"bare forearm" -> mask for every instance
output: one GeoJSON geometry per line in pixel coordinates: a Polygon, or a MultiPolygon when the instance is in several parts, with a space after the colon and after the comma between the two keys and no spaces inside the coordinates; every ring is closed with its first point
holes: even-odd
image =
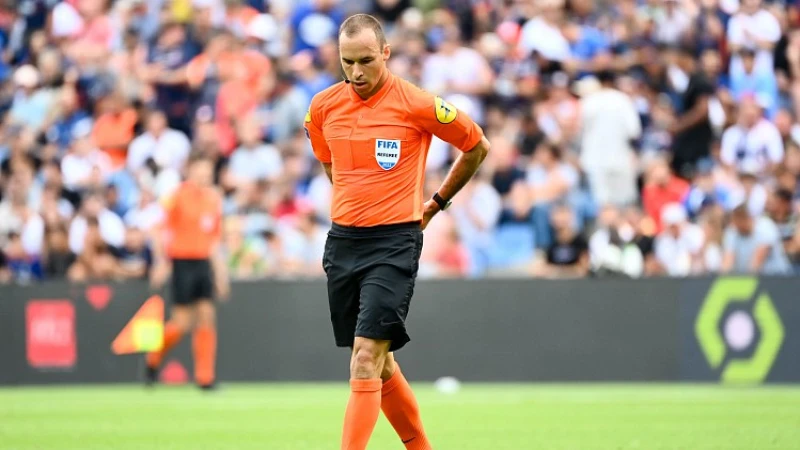
{"type": "Polygon", "coordinates": [[[211,260],[212,269],[214,276],[216,284],[218,285],[227,281],[229,276],[225,257],[220,245],[220,247],[216,248],[212,255],[211,260]]]}
{"type": "Polygon", "coordinates": [[[332,184],[332,164],[330,163],[322,163],[322,165],[329,180],[332,184]]]}
{"type": "Polygon", "coordinates": [[[708,106],[707,99],[704,99],[685,116],[678,120],[676,128],[676,132],[680,133],[700,123],[708,117],[708,106]]]}
{"type": "Polygon", "coordinates": [[[484,136],[479,143],[473,149],[468,152],[461,154],[456,160],[440,188],[438,192],[441,197],[447,199],[452,199],[469,181],[475,174],[488,153],[490,146],[487,139],[484,136]]]}
{"type": "Polygon", "coordinates": [[[769,246],[762,246],[757,249],[752,259],[750,268],[753,273],[757,273],[760,272],[766,260],[770,250],[769,246]]]}

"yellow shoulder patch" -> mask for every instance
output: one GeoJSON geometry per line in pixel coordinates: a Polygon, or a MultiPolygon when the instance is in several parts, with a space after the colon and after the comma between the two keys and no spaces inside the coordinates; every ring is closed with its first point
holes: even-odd
{"type": "Polygon", "coordinates": [[[307,123],[311,122],[311,118],[310,109],[309,107],[305,116],[305,122],[307,123]]]}
{"type": "Polygon", "coordinates": [[[445,101],[441,97],[437,96],[435,98],[435,111],[436,117],[439,122],[443,124],[448,124],[452,122],[456,119],[458,113],[457,109],[445,101]]]}

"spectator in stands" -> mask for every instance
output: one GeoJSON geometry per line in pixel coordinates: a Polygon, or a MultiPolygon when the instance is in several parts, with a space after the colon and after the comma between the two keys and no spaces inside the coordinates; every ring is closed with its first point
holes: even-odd
{"type": "Polygon", "coordinates": [[[28,64],[20,67],[15,71],[13,79],[17,91],[12,104],[9,117],[11,123],[21,125],[28,128],[35,133],[41,131],[54,101],[53,93],[40,87],[40,74],[36,67],[28,64]]]}
{"type": "Polygon", "coordinates": [[[795,254],[796,252],[793,246],[794,234],[798,224],[798,215],[793,204],[793,192],[780,188],[771,193],[766,205],[766,210],[767,214],[777,227],[782,241],[787,254],[795,254]]]}
{"type": "Polygon", "coordinates": [[[526,177],[527,184],[530,190],[530,199],[532,206],[532,218],[538,247],[544,249],[549,247],[552,241],[551,216],[551,211],[554,204],[568,202],[570,194],[576,191],[579,181],[579,174],[572,166],[563,162],[562,157],[562,150],[558,145],[543,143],[535,152],[533,162],[529,165],[526,177]]]}
{"type": "Polygon", "coordinates": [[[689,191],[689,185],[683,180],[670,173],[670,169],[665,160],[659,159],[655,159],[651,164],[645,177],[645,185],[642,194],[643,207],[649,217],[655,222],[656,230],[659,233],[662,229],[661,219],[664,206],[671,203],[678,203],[682,202],[689,191]]]}
{"type": "Polygon", "coordinates": [[[316,219],[314,211],[311,205],[304,202],[299,205],[298,210],[292,222],[285,222],[278,228],[283,251],[283,270],[286,274],[296,277],[319,277],[324,275],[321,263],[323,257],[327,235],[326,229],[322,227],[316,219]]]}
{"type": "Polygon", "coordinates": [[[44,272],[46,277],[52,279],[60,279],[66,277],[71,266],[75,263],[76,259],[75,255],[70,251],[67,230],[65,226],[59,223],[47,229],[45,238],[44,265],[44,272]]]}
{"type": "Polygon", "coordinates": [[[712,206],[717,205],[727,209],[731,206],[731,191],[723,185],[716,182],[713,176],[713,164],[707,161],[698,163],[696,173],[690,189],[683,202],[686,209],[690,217],[697,218],[706,209],[712,206]]]}
{"type": "MultiPolygon", "coordinates": [[[[84,196],[80,211],[72,221],[69,228],[69,246],[71,251],[82,258],[84,250],[92,252],[96,251],[105,255],[112,248],[119,248],[124,244],[125,236],[125,226],[121,219],[114,213],[107,208],[104,197],[100,191],[89,191],[84,196]],[[96,230],[90,229],[90,225],[96,223],[96,230]],[[86,248],[87,242],[95,247],[86,248]],[[97,231],[97,236],[89,233],[97,231]]],[[[105,270],[111,270],[104,267],[100,272],[105,273],[105,270]]]]}
{"type": "Polygon", "coordinates": [[[283,171],[283,163],[280,152],[274,145],[266,144],[262,141],[260,128],[255,116],[251,114],[239,121],[238,132],[240,145],[233,153],[230,158],[229,167],[230,174],[238,185],[263,181],[276,181],[283,171]]]}
{"type": "Polygon", "coordinates": [[[121,248],[112,251],[116,259],[115,276],[120,279],[143,279],[147,277],[153,264],[153,255],[150,247],[147,242],[146,235],[143,230],[136,227],[128,227],[125,233],[125,241],[121,248]]]}
{"type": "Polygon", "coordinates": [[[77,194],[89,189],[97,189],[103,187],[108,180],[113,170],[113,163],[109,155],[103,152],[96,146],[91,133],[92,125],[88,119],[73,126],[73,143],[69,152],[62,160],[61,165],[64,187],[70,191],[77,194]]]}
{"type": "Polygon", "coordinates": [[[339,27],[344,19],[344,14],[339,5],[339,0],[312,0],[302,4],[295,9],[290,21],[292,41],[292,55],[304,50],[315,50],[329,40],[334,39],[337,35],[339,27]]]}
{"type": "Polygon", "coordinates": [[[746,205],[739,205],[733,211],[731,217],[731,225],[726,229],[724,239],[724,254],[721,272],[726,273],[753,273],[767,275],[790,275],[793,271],[784,249],[779,230],[773,221],[765,216],[757,217],[753,216],[746,205]]]}
{"type": "Polygon", "coordinates": [[[73,139],[75,127],[86,119],[90,118],[87,112],[81,108],[76,90],[74,86],[70,85],[62,88],[59,95],[56,112],[53,123],[46,133],[49,141],[58,145],[59,151],[59,156],[68,150],[73,139]]]}
{"type": "Polygon", "coordinates": [[[498,220],[497,228],[494,232],[493,244],[489,249],[489,265],[494,271],[504,273],[513,272],[517,273],[528,267],[534,258],[536,246],[536,233],[531,222],[531,210],[530,191],[523,183],[516,183],[506,198],[498,220]]]}
{"type": "Polygon", "coordinates": [[[745,204],[753,217],[759,217],[764,212],[769,195],[767,188],[760,182],[758,166],[755,162],[748,162],[739,170],[738,174],[739,186],[732,192],[731,201],[734,205],[745,204]]]}
{"type": "Polygon", "coordinates": [[[775,167],[783,161],[784,155],[783,143],[779,132],[775,125],[763,117],[763,109],[756,98],[749,96],[740,99],[738,123],[727,129],[722,137],[720,160],[725,164],[739,170],[746,166],[755,171],[757,176],[763,177],[774,172],[775,167]]]}
{"type": "Polygon", "coordinates": [[[755,96],[765,110],[767,117],[773,118],[778,108],[778,88],[774,71],[771,66],[756,66],[756,51],[747,47],[739,51],[740,64],[731,64],[730,73],[730,90],[734,101],[739,102],[747,96],[755,96]]]}
{"type": "Polygon", "coordinates": [[[613,204],[619,206],[626,206],[633,203],[637,197],[635,157],[632,142],[641,136],[641,123],[640,118],[631,98],[614,87],[615,75],[609,71],[604,71],[599,74],[600,89],[585,95],[581,100],[581,137],[580,162],[587,176],[594,200],[598,205],[613,204]]]}
{"type": "Polygon", "coordinates": [[[127,101],[120,91],[114,91],[107,96],[103,97],[99,104],[100,113],[96,118],[92,134],[93,141],[98,148],[109,156],[113,170],[117,170],[125,166],[128,150],[128,146],[134,138],[134,128],[138,121],[138,114],[127,102],[127,101]]]}
{"type": "Polygon", "coordinates": [[[641,276],[644,271],[644,259],[640,249],[634,240],[636,236],[636,230],[622,216],[618,208],[612,205],[607,205],[602,208],[598,217],[597,227],[589,241],[590,261],[593,273],[598,276],[615,275],[624,275],[634,278],[641,276]]]}
{"type": "Polygon", "coordinates": [[[187,136],[181,131],[169,127],[167,118],[164,112],[154,108],[148,112],[145,119],[145,132],[134,139],[129,146],[127,154],[127,168],[132,174],[137,174],[148,164],[148,160],[152,160],[160,169],[170,169],[180,172],[185,165],[190,153],[191,144],[187,136]]]}
{"type": "Polygon", "coordinates": [[[701,227],[687,221],[688,217],[684,207],[678,203],[666,204],[662,211],[661,223],[664,228],[655,239],[655,255],[664,273],[669,276],[683,277],[700,273],[703,269],[702,253],[705,237],[701,227]]]}
{"type": "MultiPolygon", "coordinates": [[[[84,232],[80,234],[82,239],[79,243],[78,251],[72,250],[77,256],[76,262],[70,267],[67,276],[72,282],[85,282],[91,280],[108,280],[115,276],[116,262],[111,250],[111,247],[102,236],[101,226],[97,218],[93,217],[85,220],[84,232]]],[[[71,250],[75,246],[72,242],[76,240],[74,230],[74,221],[69,236],[71,250]]],[[[124,236],[124,228],[121,235],[124,236]]]]}
{"type": "Polygon", "coordinates": [[[8,182],[5,194],[0,205],[0,248],[4,248],[8,263],[27,258],[38,258],[42,252],[45,225],[43,220],[36,210],[28,206],[27,187],[19,174],[12,176],[8,182]],[[15,240],[13,248],[9,249],[11,242],[7,239],[13,235],[15,240]]]}
{"type": "Polygon", "coordinates": [[[731,66],[734,67],[741,63],[741,56],[737,53],[744,48],[756,51],[756,64],[759,69],[769,70],[773,65],[773,49],[781,36],[780,24],[775,16],[763,7],[762,0],[741,0],[738,12],[731,17],[727,26],[727,40],[728,48],[734,55],[731,60],[731,66]]]}
{"type": "Polygon", "coordinates": [[[672,148],[672,168],[675,174],[689,180],[694,173],[696,162],[709,157],[713,135],[709,115],[709,102],[714,93],[714,86],[704,73],[700,71],[696,60],[697,56],[693,47],[687,46],[682,46],[677,50],[676,65],[671,67],[668,72],[671,86],[680,96],[678,120],[668,129],[673,137],[672,148]]]}
{"type": "Polygon", "coordinates": [[[532,275],[536,277],[557,278],[577,278],[586,276],[589,272],[590,266],[590,260],[588,244],[576,229],[574,224],[575,219],[573,210],[569,206],[563,205],[554,206],[551,218],[554,231],[554,240],[546,250],[545,257],[536,261],[533,266],[532,275]]]}

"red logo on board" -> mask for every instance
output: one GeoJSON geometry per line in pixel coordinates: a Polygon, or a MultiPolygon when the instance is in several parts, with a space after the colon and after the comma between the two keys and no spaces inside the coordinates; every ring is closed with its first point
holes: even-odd
{"type": "Polygon", "coordinates": [[[32,367],[39,368],[69,368],[74,367],[77,357],[76,325],[74,304],[67,300],[32,300],[26,304],[26,326],[27,360],[32,367]]]}
{"type": "Polygon", "coordinates": [[[113,293],[111,287],[104,285],[95,285],[87,288],[85,294],[87,301],[97,310],[101,310],[105,308],[111,300],[113,293]]]}

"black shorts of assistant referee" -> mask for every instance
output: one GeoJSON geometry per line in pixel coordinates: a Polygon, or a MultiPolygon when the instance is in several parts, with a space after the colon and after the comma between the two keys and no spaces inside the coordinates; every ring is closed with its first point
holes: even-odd
{"type": "Polygon", "coordinates": [[[191,305],[202,299],[212,299],[213,294],[212,271],[210,261],[206,259],[174,259],[172,271],[172,299],[175,304],[180,305],[191,305]]]}
{"type": "Polygon", "coordinates": [[[356,336],[370,339],[391,341],[390,351],[398,350],[410,341],[405,324],[419,266],[419,260],[423,243],[423,235],[419,223],[367,227],[349,227],[333,224],[328,234],[323,259],[323,266],[328,278],[327,284],[331,318],[336,344],[340,347],[352,347],[356,336]]]}

